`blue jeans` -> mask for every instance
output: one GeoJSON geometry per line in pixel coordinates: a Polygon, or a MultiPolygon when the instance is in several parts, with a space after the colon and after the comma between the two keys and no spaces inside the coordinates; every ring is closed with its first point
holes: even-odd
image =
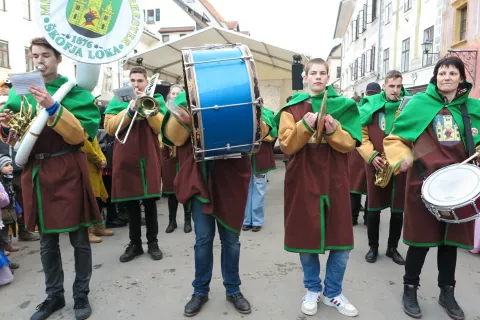
{"type": "Polygon", "coordinates": [[[264,214],[265,198],[267,186],[267,174],[255,175],[252,169],[252,175],[249,187],[248,199],[245,211],[245,216],[243,224],[249,226],[255,226],[262,227],[264,220],[264,214]]]}
{"type": "MultiPolygon", "coordinates": [[[[326,267],[325,286],[323,293],[325,297],[332,298],[342,294],[342,287],[343,279],[349,257],[350,250],[344,251],[332,250],[329,254],[326,267]]],[[[300,253],[300,259],[304,273],[304,285],[307,290],[314,292],[322,292],[322,286],[320,276],[320,266],[319,255],[314,253],[300,253]]]]}
{"type": "MultiPolygon", "coordinates": [[[[192,213],[194,224],[194,228],[196,236],[194,248],[195,252],[195,279],[192,284],[194,288],[194,294],[205,296],[209,293],[209,285],[212,277],[213,261],[213,242],[215,235],[215,229],[216,219],[211,215],[203,214],[202,209],[203,205],[198,199],[192,198],[192,213]]],[[[239,275],[240,244],[238,235],[228,230],[217,221],[218,230],[221,242],[221,268],[223,279],[223,283],[226,289],[227,297],[240,292],[240,287],[241,283],[239,275]]]]}

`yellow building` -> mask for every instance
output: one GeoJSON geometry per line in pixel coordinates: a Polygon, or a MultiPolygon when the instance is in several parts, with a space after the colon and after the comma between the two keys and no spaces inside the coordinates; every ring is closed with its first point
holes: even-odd
{"type": "Polygon", "coordinates": [[[105,7],[102,8],[103,0],[90,0],[87,2],[84,0],[75,0],[72,7],[68,21],[71,24],[98,34],[103,35],[107,33],[109,26],[114,15],[113,9],[111,0],[105,7]]]}

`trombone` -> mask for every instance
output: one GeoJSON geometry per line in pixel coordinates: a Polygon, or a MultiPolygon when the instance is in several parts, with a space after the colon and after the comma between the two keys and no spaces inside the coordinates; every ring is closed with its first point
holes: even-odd
{"type": "Polygon", "coordinates": [[[142,116],[143,118],[147,118],[154,115],[158,112],[159,108],[159,104],[157,100],[153,98],[155,91],[156,85],[159,79],[159,75],[157,72],[151,79],[145,90],[146,95],[141,97],[137,99],[133,108],[135,112],[124,138],[120,140],[119,135],[122,127],[128,112],[128,108],[130,108],[130,102],[125,113],[124,113],[115,133],[115,136],[118,142],[122,144],[125,144],[128,138],[129,134],[138,115],[142,116]]]}

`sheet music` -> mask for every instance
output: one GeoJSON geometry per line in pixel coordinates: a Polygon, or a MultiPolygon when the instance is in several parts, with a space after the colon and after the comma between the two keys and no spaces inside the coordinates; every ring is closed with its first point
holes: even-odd
{"type": "Polygon", "coordinates": [[[118,102],[128,102],[137,98],[137,96],[133,87],[129,85],[127,85],[127,86],[112,90],[118,102]]]}
{"type": "Polygon", "coordinates": [[[13,87],[14,87],[16,94],[20,95],[29,94],[29,90],[32,86],[36,86],[42,89],[46,89],[44,81],[40,71],[36,71],[34,72],[21,73],[13,74],[9,74],[9,77],[13,87]]]}

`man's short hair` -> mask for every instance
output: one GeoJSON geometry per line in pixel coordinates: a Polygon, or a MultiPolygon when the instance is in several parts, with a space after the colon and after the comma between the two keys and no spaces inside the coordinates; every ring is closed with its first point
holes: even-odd
{"type": "Polygon", "coordinates": [[[56,58],[57,58],[62,55],[60,53],[60,52],[55,49],[46,39],[45,37],[35,37],[37,38],[33,38],[30,42],[31,43],[29,49],[31,53],[32,51],[33,46],[41,46],[52,50],[56,58]]]}
{"type": "Polygon", "coordinates": [[[306,65],[305,68],[305,75],[308,75],[308,73],[312,67],[312,66],[316,64],[322,65],[326,66],[325,67],[328,75],[329,71],[329,66],[327,62],[321,58],[314,58],[310,60],[309,60],[306,65]]]}
{"type": "Polygon", "coordinates": [[[131,68],[129,75],[130,76],[135,73],[140,73],[144,75],[145,79],[147,79],[147,72],[145,68],[141,66],[136,66],[131,68]]]}
{"type": "Polygon", "coordinates": [[[398,78],[402,78],[403,80],[403,76],[402,73],[396,70],[391,70],[386,74],[385,78],[385,82],[386,84],[389,79],[394,79],[394,80],[398,78]]]}

